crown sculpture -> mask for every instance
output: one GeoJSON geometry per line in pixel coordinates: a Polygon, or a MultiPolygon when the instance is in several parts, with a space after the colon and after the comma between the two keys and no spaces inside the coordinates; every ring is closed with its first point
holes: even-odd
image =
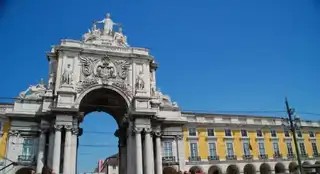
{"type": "Polygon", "coordinates": [[[100,44],[112,46],[126,47],[130,47],[129,46],[127,42],[127,37],[123,34],[122,29],[122,25],[118,23],[113,22],[111,18],[109,13],[107,13],[105,19],[104,19],[100,21],[94,21],[91,29],[87,30],[89,31],[83,35],[83,41],[87,43],[100,44]],[[102,29],[98,28],[96,24],[104,24],[102,29]],[[118,26],[118,31],[114,31],[114,26],[118,26]]]}

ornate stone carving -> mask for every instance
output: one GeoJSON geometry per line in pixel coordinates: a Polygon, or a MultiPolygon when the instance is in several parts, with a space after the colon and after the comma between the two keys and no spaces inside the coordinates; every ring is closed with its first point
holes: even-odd
{"type": "Polygon", "coordinates": [[[161,137],[162,135],[163,134],[159,131],[155,131],[157,132],[154,132],[154,135],[157,137],[161,137]]]}
{"type": "Polygon", "coordinates": [[[72,128],[72,134],[77,135],[79,135],[79,128],[72,128]]]}
{"type": "Polygon", "coordinates": [[[161,94],[163,93],[159,90],[161,89],[157,89],[155,92],[154,99],[152,99],[150,103],[151,103],[151,105],[156,107],[158,106],[162,109],[166,109],[177,110],[175,109],[179,108],[177,103],[176,102],[172,102],[169,96],[167,95],[161,94]]]}
{"type": "Polygon", "coordinates": [[[64,127],[61,125],[54,125],[53,127],[55,131],[62,131],[60,130],[64,127]]]}
{"type": "Polygon", "coordinates": [[[175,137],[179,140],[182,140],[183,139],[183,135],[178,135],[175,137]]]}
{"type": "Polygon", "coordinates": [[[140,71],[136,78],[136,85],[135,83],[136,90],[143,90],[145,87],[145,83],[143,78],[144,76],[142,71],[140,71]]]}
{"type": "Polygon", "coordinates": [[[134,133],[141,133],[143,130],[143,128],[138,127],[134,127],[133,130],[134,133]]]}
{"type": "Polygon", "coordinates": [[[71,125],[65,125],[64,127],[66,131],[72,131],[73,126],[71,125]]]}
{"type": "Polygon", "coordinates": [[[111,61],[108,55],[106,55],[100,60],[102,61],[98,62],[95,68],[95,77],[101,78],[103,82],[104,81],[108,81],[108,79],[115,79],[117,77],[116,74],[116,70],[115,65],[111,61]]]}
{"type": "Polygon", "coordinates": [[[62,84],[71,85],[73,84],[73,72],[71,68],[71,66],[69,63],[66,68],[64,70],[61,81],[62,83],[60,84],[64,85],[62,84]]]}
{"type": "Polygon", "coordinates": [[[144,129],[145,133],[146,133],[150,134],[152,131],[152,129],[150,128],[146,128],[144,129]]]}
{"type": "Polygon", "coordinates": [[[80,61],[82,64],[82,72],[85,77],[86,75],[86,77],[91,75],[93,70],[93,63],[97,61],[97,59],[95,58],[83,56],[80,56],[80,61]]]}
{"type": "Polygon", "coordinates": [[[92,27],[88,31],[88,32],[83,35],[83,41],[86,43],[91,43],[99,45],[101,45],[116,46],[125,48],[129,47],[128,43],[127,42],[127,38],[123,33],[121,24],[115,23],[110,17],[110,16],[109,12],[106,16],[106,18],[100,21],[94,21],[92,27]],[[104,24],[103,28],[99,29],[96,24],[104,24]],[[118,26],[118,31],[114,31],[114,26],[118,26]]]}
{"type": "Polygon", "coordinates": [[[104,57],[99,60],[98,58],[94,58],[79,56],[82,64],[82,72],[86,78],[77,84],[77,90],[79,93],[89,88],[94,85],[99,84],[107,85],[112,86],[119,88],[129,96],[133,95],[132,94],[132,87],[128,84],[126,80],[128,76],[128,73],[131,62],[123,60],[111,60],[109,56],[105,55],[104,57]]]}
{"type": "Polygon", "coordinates": [[[40,84],[36,85],[30,85],[29,88],[28,88],[24,91],[19,94],[19,98],[21,99],[25,99],[36,100],[40,99],[45,95],[46,89],[46,88],[43,83],[43,79],[41,79],[40,84]]]}
{"type": "Polygon", "coordinates": [[[49,131],[49,128],[47,127],[43,127],[38,130],[41,134],[43,134],[49,131]]]}

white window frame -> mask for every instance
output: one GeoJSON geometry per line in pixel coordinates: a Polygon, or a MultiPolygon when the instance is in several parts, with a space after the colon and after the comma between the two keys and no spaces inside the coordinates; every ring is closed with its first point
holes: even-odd
{"type": "Polygon", "coordinates": [[[265,142],[263,141],[258,141],[257,145],[258,145],[259,156],[260,155],[267,155],[265,146],[265,142]],[[261,153],[259,143],[262,143],[263,144],[264,154],[261,153]]]}
{"type": "Polygon", "coordinates": [[[270,137],[273,138],[277,138],[278,137],[277,132],[275,129],[270,129],[270,137]],[[275,136],[272,136],[272,132],[276,133],[275,134],[275,136]]]}
{"type": "Polygon", "coordinates": [[[188,156],[193,157],[191,152],[192,146],[191,148],[191,143],[197,144],[197,155],[199,155],[195,157],[197,157],[200,156],[199,151],[199,145],[198,141],[189,141],[189,151],[190,155],[188,156]]]}
{"type": "Polygon", "coordinates": [[[248,130],[246,129],[241,129],[240,131],[241,137],[242,137],[246,138],[249,137],[248,132],[248,130]],[[242,133],[242,131],[246,131],[247,136],[243,136],[242,133]]]}
{"type": "Polygon", "coordinates": [[[196,127],[188,127],[188,136],[190,137],[194,137],[198,136],[198,132],[196,127]],[[196,135],[190,135],[190,129],[195,129],[195,131],[196,135]]]}
{"type": "Polygon", "coordinates": [[[233,137],[233,134],[232,129],[228,128],[227,127],[224,131],[224,136],[227,137],[233,137]],[[230,132],[231,136],[227,136],[226,134],[226,130],[230,130],[230,132]]]}
{"type": "Polygon", "coordinates": [[[215,141],[212,141],[208,142],[208,152],[209,156],[212,156],[212,154],[210,154],[210,143],[214,143],[215,145],[215,152],[217,157],[218,155],[218,149],[217,142],[215,141]]]}
{"type": "Polygon", "coordinates": [[[313,146],[312,145],[315,144],[317,152],[318,155],[319,153],[318,145],[316,141],[311,141],[311,144],[312,153],[315,154],[314,151],[313,146]]]}
{"type": "Polygon", "coordinates": [[[257,129],[256,132],[256,138],[259,139],[264,139],[264,131],[260,129],[257,129]],[[261,131],[261,136],[258,136],[257,131],[261,131]]]}
{"type": "Polygon", "coordinates": [[[286,144],[287,154],[289,155],[294,155],[294,150],[292,144],[292,142],[290,141],[285,142],[286,144]],[[288,148],[289,150],[288,145],[289,143],[291,148],[292,153],[290,154],[288,148]]]}
{"type": "Polygon", "coordinates": [[[242,146],[243,154],[246,155],[251,155],[250,148],[250,141],[242,141],[242,146]],[[246,154],[245,152],[244,143],[247,143],[248,145],[248,150],[249,154],[246,154]]]}
{"type": "Polygon", "coordinates": [[[279,142],[275,141],[272,141],[272,145],[274,154],[278,153],[274,150],[276,150],[274,145],[277,144],[277,149],[279,153],[280,154],[281,154],[280,149],[279,142]]]}
{"type": "Polygon", "coordinates": [[[214,128],[207,128],[206,131],[207,137],[216,137],[216,133],[214,128]],[[208,132],[209,129],[212,129],[213,131],[214,136],[213,134],[213,136],[209,135],[208,132]]]}
{"type": "Polygon", "coordinates": [[[234,155],[236,155],[235,152],[234,142],[232,141],[226,141],[225,145],[226,147],[225,148],[226,152],[226,156],[232,156],[228,154],[228,148],[227,144],[230,143],[232,144],[233,154],[234,155]]]}
{"type": "Polygon", "coordinates": [[[166,141],[162,141],[163,151],[163,157],[169,157],[174,156],[173,149],[173,142],[168,140],[164,140],[166,141]],[[166,143],[170,143],[171,145],[171,156],[165,156],[167,155],[165,149],[165,145],[166,143]]]}

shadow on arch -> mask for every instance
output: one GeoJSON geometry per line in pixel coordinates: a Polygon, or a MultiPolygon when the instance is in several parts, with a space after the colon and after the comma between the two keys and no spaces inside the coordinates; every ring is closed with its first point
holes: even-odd
{"type": "Polygon", "coordinates": [[[105,112],[113,116],[113,117],[116,121],[118,125],[119,126],[130,108],[130,101],[128,97],[120,90],[116,89],[117,88],[107,86],[107,87],[98,86],[92,88],[80,95],[78,99],[79,107],[79,111],[84,113],[84,117],[88,113],[97,111],[100,112],[105,112]]]}
{"type": "Polygon", "coordinates": [[[36,171],[32,168],[30,167],[25,167],[21,168],[14,173],[16,174],[32,174],[36,171]]]}

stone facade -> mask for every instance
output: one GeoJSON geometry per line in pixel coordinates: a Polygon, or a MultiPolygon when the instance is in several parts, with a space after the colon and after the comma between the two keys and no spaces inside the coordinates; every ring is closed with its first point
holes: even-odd
{"type": "MultiPolygon", "coordinates": [[[[172,169],[184,171],[196,168],[207,173],[212,162],[204,161],[190,161],[189,148],[187,141],[186,128],[199,125],[212,124],[211,126],[228,126],[237,125],[237,117],[230,118],[230,123],[217,124],[223,119],[218,116],[211,120],[201,116],[195,117],[181,112],[177,104],[171,101],[170,97],[161,93],[157,88],[155,75],[157,68],[157,64],[148,49],[129,46],[127,38],[122,31],[121,25],[114,22],[108,13],[103,20],[93,23],[92,28],[83,35],[83,40],[76,40],[64,39],[47,53],[49,68],[48,80],[47,84],[40,80],[39,84],[31,85],[19,94],[14,103],[0,105],[0,116],[2,120],[10,120],[10,127],[2,133],[6,148],[2,152],[6,158],[3,165],[8,165],[13,161],[18,165],[12,165],[4,170],[5,174],[23,173],[27,170],[34,170],[39,174],[44,166],[49,166],[55,173],[76,174],[76,163],[78,139],[82,131],[79,127],[85,115],[93,111],[103,111],[113,116],[119,126],[115,133],[119,140],[119,174],[161,174],[163,169],[167,171],[172,169]],[[97,25],[103,24],[102,28],[97,25]]],[[[227,167],[231,164],[237,165],[241,172],[245,163],[242,161],[218,160],[217,164],[223,173],[227,172],[227,167]]],[[[262,161],[258,161],[253,164],[259,166],[262,161]]],[[[270,160],[269,164],[273,165],[276,163],[270,160]]],[[[201,139],[194,137],[196,142],[201,139]]]]}

